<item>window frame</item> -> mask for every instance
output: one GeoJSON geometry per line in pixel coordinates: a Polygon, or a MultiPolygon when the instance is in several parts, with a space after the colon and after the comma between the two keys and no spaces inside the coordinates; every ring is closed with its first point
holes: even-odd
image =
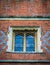
{"type": "MultiPolygon", "coordinates": [[[[11,44],[13,44],[12,49],[13,50],[16,52],[14,46],[15,48],[15,38],[16,34],[18,35],[22,33],[19,32],[15,33],[16,32],[12,32],[14,33],[13,38],[14,37],[12,40],[14,41],[14,43],[11,44]]],[[[21,34],[24,36],[23,33],[21,34]]],[[[22,51],[17,51],[20,52],[22,51]]],[[[24,39],[24,38],[23,37],[23,39],[24,39]]]]}
{"type": "MultiPolygon", "coordinates": [[[[35,26],[31,27],[33,26],[27,27],[22,27],[24,26],[18,27],[19,26],[14,27],[16,26],[11,26],[10,28],[9,26],[9,31],[8,38],[12,37],[11,38],[11,40],[10,42],[10,38],[7,43],[8,46],[8,48],[7,51],[10,52],[23,53],[31,53],[42,52],[41,45],[41,40],[40,42],[41,34],[41,28],[39,27],[33,27],[35,26]],[[15,40],[14,42],[15,37],[15,33],[13,31],[15,30],[37,30],[36,34],[35,35],[35,52],[27,52],[24,50],[24,52],[18,52],[14,51],[14,46],[15,40]],[[9,46],[11,46],[11,48],[9,48],[9,46]],[[11,45],[8,44],[10,44],[10,43],[11,42],[11,45]]],[[[25,43],[26,43],[24,39],[24,47],[25,45],[26,47],[25,43]]],[[[23,48],[25,49],[27,47],[23,48]]],[[[26,38],[25,34],[24,35],[26,38]]]]}
{"type": "MultiPolygon", "coordinates": [[[[20,32],[17,31],[17,33],[13,32],[13,45],[12,45],[12,50],[14,50],[15,44],[14,43],[15,43],[15,34],[18,34],[19,33],[19,34],[23,34],[23,37],[24,37],[23,50],[22,52],[28,52],[26,51],[26,45],[27,43],[26,43],[26,36],[27,36],[27,34],[29,33],[29,36],[30,34],[34,34],[34,37],[35,37],[35,34],[33,32],[28,32],[26,31],[26,32],[22,32],[20,31],[20,32]]],[[[30,52],[32,52],[31,50],[30,52]]],[[[17,51],[14,51],[17,52],[17,51]]],[[[21,52],[21,51],[20,51],[21,52]]]]}

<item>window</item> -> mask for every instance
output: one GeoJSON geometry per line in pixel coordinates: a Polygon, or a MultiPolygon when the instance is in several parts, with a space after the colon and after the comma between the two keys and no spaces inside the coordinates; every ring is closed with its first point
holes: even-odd
{"type": "Polygon", "coordinates": [[[15,35],[15,40],[14,38],[15,42],[14,47],[14,51],[19,52],[31,52],[35,51],[35,42],[34,37],[35,39],[35,34],[33,32],[27,31],[24,30],[23,32],[19,31],[19,32],[14,30],[14,32],[13,32],[15,35]]]}
{"type": "Polygon", "coordinates": [[[30,53],[37,52],[41,52],[42,51],[41,48],[41,43],[40,39],[41,35],[41,31],[40,27],[9,27],[9,32],[8,37],[9,39],[7,44],[8,46],[7,52],[8,51],[12,52],[10,51],[14,52],[18,52],[21,53],[19,52],[28,53],[32,52],[30,53]]]}
{"type": "Polygon", "coordinates": [[[14,45],[14,51],[20,51],[18,52],[23,51],[23,43],[24,39],[22,35],[21,34],[17,34],[16,36],[15,34],[15,45],[14,43],[15,47],[14,45]]]}
{"type": "Polygon", "coordinates": [[[30,51],[28,52],[32,51],[35,51],[35,39],[34,41],[35,37],[32,35],[27,35],[26,38],[26,51],[30,51]]]}

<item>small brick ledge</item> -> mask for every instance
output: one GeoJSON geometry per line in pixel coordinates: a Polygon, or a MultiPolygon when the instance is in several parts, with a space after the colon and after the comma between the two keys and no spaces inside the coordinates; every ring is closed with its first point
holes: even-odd
{"type": "Polygon", "coordinates": [[[17,62],[22,63],[26,63],[24,62],[29,63],[50,63],[50,60],[0,60],[0,63],[6,63],[10,62],[10,63],[14,62],[19,63],[17,62]]]}

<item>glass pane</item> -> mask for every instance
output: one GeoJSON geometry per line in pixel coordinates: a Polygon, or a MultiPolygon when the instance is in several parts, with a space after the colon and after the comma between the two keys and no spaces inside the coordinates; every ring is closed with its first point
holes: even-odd
{"type": "Polygon", "coordinates": [[[18,52],[23,50],[23,47],[15,47],[15,51],[19,51],[18,52]]]}
{"type": "Polygon", "coordinates": [[[28,52],[30,51],[31,52],[35,51],[33,49],[35,48],[31,47],[26,47],[28,52]]]}
{"type": "Polygon", "coordinates": [[[31,51],[29,52],[35,51],[35,43],[34,36],[30,35],[26,37],[26,51],[31,51]]]}
{"type": "Polygon", "coordinates": [[[23,51],[23,36],[21,35],[16,35],[15,38],[15,51],[23,51]]]}

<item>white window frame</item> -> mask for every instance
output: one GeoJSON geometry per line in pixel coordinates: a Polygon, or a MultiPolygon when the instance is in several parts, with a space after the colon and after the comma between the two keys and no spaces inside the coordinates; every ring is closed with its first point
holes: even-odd
{"type": "MultiPolygon", "coordinates": [[[[14,48],[15,40],[14,42],[15,33],[13,33],[13,30],[25,30],[26,29],[31,30],[29,29],[33,30],[33,29],[37,30],[37,33],[35,35],[35,40],[36,38],[35,43],[35,52],[32,53],[40,52],[44,51],[41,49],[41,39],[40,41],[41,35],[41,27],[33,27],[35,26],[31,27],[32,26],[28,27],[30,26],[26,27],[21,27],[23,26],[19,27],[14,27],[16,26],[12,27],[14,26],[10,27],[9,26],[8,37],[8,42],[7,43],[8,47],[7,52],[14,52],[14,48]]],[[[25,44],[25,43],[24,42],[24,44],[25,44]]],[[[25,52],[26,52],[26,51],[25,50],[25,52]]],[[[23,51],[23,53],[24,53],[24,52],[23,51]]]]}

